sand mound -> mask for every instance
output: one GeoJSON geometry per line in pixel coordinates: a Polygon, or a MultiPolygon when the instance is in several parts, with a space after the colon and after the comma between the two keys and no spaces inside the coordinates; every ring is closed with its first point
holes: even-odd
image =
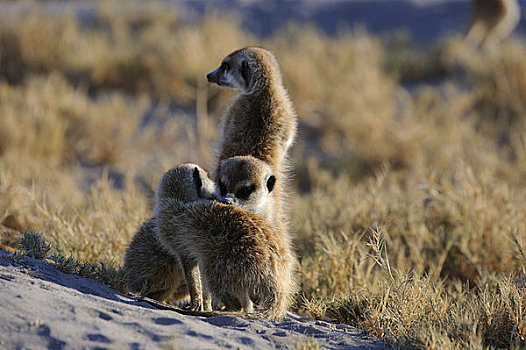
{"type": "Polygon", "coordinates": [[[360,330],[349,326],[326,323],[291,314],[279,322],[249,321],[231,316],[219,316],[210,318],[186,316],[170,310],[161,310],[143,301],[137,301],[133,296],[120,293],[92,280],[75,275],[62,273],[48,263],[26,257],[21,265],[9,259],[10,253],[0,251],[0,348],[10,349],[27,348],[31,349],[40,348],[56,349],[71,348],[117,348],[121,349],[168,348],[201,349],[248,348],[259,349],[294,348],[301,342],[314,341],[328,349],[378,349],[387,348],[384,344],[360,330]]]}

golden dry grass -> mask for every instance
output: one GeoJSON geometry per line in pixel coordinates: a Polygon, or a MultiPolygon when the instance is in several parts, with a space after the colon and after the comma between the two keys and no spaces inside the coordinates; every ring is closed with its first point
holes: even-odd
{"type": "MultiPolygon", "coordinates": [[[[0,218],[3,241],[9,243],[25,229],[42,231],[55,248],[57,265],[74,272],[82,268],[97,278],[105,271],[95,263],[99,260],[119,265],[135,228],[151,214],[152,192],[163,172],[178,162],[193,161],[211,168],[219,118],[232,93],[206,84],[204,74],[216,67],[225,54],[248,43],[266,46],[275,52],[300,119],[300,133],[292,154],[296,189],[290,204],[291,225],[301,263],[300,288],[294,308],[321,318],[328,317],[365,329],[387,341],[409,348],[525,348],[526,342],[526,43],[512,40],[490,54],[467,52],[459,39],[451,38],[428,52],[419,53],[403,40],[394,47],[359,29],[330,38],[312,27],[289,26],[268,40],[251,37],[240,29],[237,19],[210,14],[191,25],[172,12],[141,4],[121,8],[111,3],[100,8],[97,25],[87,28],[68,15],[51,18],[36,10],[0,26],[0,218]],[[419,84],[409,92],[401,82],[410,80],[419,84]],[[439,83],[424,83],[429,76],[441,76],[439,83]]],[[[298,347],[316,347],[303,342],[298,347]]],[[[111,268],[107,276],[116,276],[111,268]]]]}

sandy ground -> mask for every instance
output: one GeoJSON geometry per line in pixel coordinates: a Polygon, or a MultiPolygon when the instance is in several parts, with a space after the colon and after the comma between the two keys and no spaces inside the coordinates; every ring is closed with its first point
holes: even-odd
{"type": "Polygon", "coordinates": [[[160,310],[145,302],[135,300],[133,296],[122,294],[92,280],[60,272],[48,263],[29,258],[21,266],[6,258],[9,253],[0,250],[0,349],[76,349],[80,348],[143,349],[161,348],[196,349],[294,349],[300,341],[314,340],[327,349],[385,349],[385,345],[366,333],[353,327],[322,322],[291,314],[281,321],[271,322],[258,320],[250,321],[231,316],[219,316],[208,318],[183,315],[170,310],[160,310]]]}

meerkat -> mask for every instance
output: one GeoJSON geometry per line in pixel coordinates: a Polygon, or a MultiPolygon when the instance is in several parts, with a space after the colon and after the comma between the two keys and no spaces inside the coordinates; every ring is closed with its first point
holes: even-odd
{"type": "MultiPolygon", "coordinates": [[[[169,250],[164,246],[158,236],[157,223],[154,215],[139,227],[126,252],[124,266],[130,291],[138,293],[143,296],[167,303],[183,300],[190,296],[191,310],[211,310],[209,298],[205,295],[203,299],[200,277],[196,261],[187,255],[184,250],[173,246],[169,250]]],[[[204,169],[194,164],[187,163],[174,168],[167,172],[169,179],[165,180],[162,190],[158,192],[158,196],[162,198],[171,195],[176,196],[182,201],[194,201],[200,199],[213,199],[215,195],[215,185],[204,169]],[[177,178],[178,182],[172,182],[169,178],[177,178]]]]}
{"type": "Polygon", "coordinates": [[[517,0],[472,0],[472,22],[468,33],[466,37],[467,41],[475,46],[482,45],[483,48],[490,49],[509,36],[518,24],[520,19],[520,8],[517,0]]]}
{"type": "MultiPolygon", "coordinates": [[[[156,217],[159,235],[166,246],[186,247],[188,254],[198,262],[204,290],[212,295],[212,300],[224,302],[235,299],[240,306],[240,310],[245,317],[253,318],[276,319],[282,317],[286,310],[295,285],[293,275],[296,266],[296,262],[288,236],[279,231],[279,227],[272,225],[267,218],[272,219],[274,203],[272,194],[276,187],[276,178],[270,165],[256,158],[249,156],[238,156],[222,161],[218,173],[221,183],[218,190],[223,202],[200,200],[192,202],[179,201],[175,196],[160,197],[156,209],[156,217]]],[[[159,187],[160,192],[165,185],[165,181],[177,181],[176,173],[164,177],[159,187]]],[[[201,315],[213,315],[217,313],[207,313],[201,315]]]]}
{"type": "Polygon", "coordinates": [[[236,51],[228,55],[217,69],[207,74],[207,80],[218,85],[241,90],[233,99],[223,115],[220,128],[220,138],[217,151],[217,164],[212,175],[215,181],[219,180],[218,171],[222,161],[230,157],[250,155],[269,164],[280,181],[279,185],[276,189],[276,212],[280,218],[276,224],[283,224],[284,218],[281,213],[281,208],[285,198],[284,190],[287,184],[287,153],[295,137],[297,125],[297,119],[294,109],[282,82],[282,78],[277,60],[271,52],[259,47],[248,47],[236,51]]]}
{"type": "Polygon", "coordinates": [[[179,262],[177,257],[173,255],[158,241],[156,232],[157,228],[155,220],[152,216],[144,222],[138,229],[129,245],[125,255],[124,268],[126,272],[127,285],[129,290],[142,296],[157,300],[166,303],[170,303],[188,298],[189,294],[185,279],[179,266],[179,262]]]}
{"type": "Polygon", "coordinates": [[[271,52],[259,47],[248,47],[236,51],[228,55],[217,69],[207,74],[207,80],[218,85],[240,90],[240,94],[236,95],[222,117],[218,159],[215,176],[220,165],[221,161],[227,158],[240,155],[251,155],[271,165],[274,171],[279,170],[280,163],[284,160],[286,153],[293,141],[296,131],[296,116],[292,104],[282,83],[282,78],[277,60],[271,52]]]}

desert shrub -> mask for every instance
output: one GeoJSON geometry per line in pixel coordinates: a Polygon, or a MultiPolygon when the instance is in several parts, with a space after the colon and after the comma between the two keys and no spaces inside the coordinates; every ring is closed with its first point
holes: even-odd
{"type": "MultiPolygon", "coordinates": [[[[356,177],[369,173],[385,162],[401,168],[406,167],[413,157],[414,151],[414,139],[418,137],[414,126],[403,117],[403,111],[399,108],[407,97],[406,93],[397,87],[394,75],[387,74],[384,68],[385,53],[380,41],[361,29],[347,32],[336,38],[331,38],[312,28],[300,28],[291,26],[269,44],[278,54],[286,85],[295,103],[301,121],[304,125],[302,136],[311,143],[316,143],[319,150],[315,156],[322,159],[323,164],[337,170],[342,170],[356,177]]],[[[313,154],[311,146],[304,155],[313,154]]]]}

